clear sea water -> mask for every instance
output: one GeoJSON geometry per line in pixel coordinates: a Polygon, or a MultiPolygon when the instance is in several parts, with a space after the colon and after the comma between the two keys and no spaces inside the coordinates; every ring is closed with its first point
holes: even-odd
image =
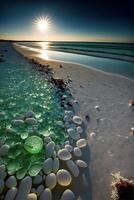
{"type": "Polygon", "coordinates": [[[42,58],[52,60],[58,60],[66,62],[76,63],[80,64],[85,65],[88,67],[90,67],[105,71],[106,72],[114,73],[118,74],[134,79],[134,44],[109,43],[85,42],[19,42],[19,46],[20,45],[24,48],[29,48],[34,51],[40,52],[42,58]],[[93,56],[89,54],[97,54],[97,56],[93,56]],[[75,53],[71,53],[71,51],[74,51],[75,49],[75,53]],[[131,60],[131,62],[130,62],[126,60],[131,60]],[[87,53],[90,55],[85,55],[87,53]],[[98,55],[101,54],[101,57],[98,55]]]}

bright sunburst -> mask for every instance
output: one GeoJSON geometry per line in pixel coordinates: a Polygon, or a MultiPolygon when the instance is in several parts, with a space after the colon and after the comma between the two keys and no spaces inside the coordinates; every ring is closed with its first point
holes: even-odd
{"type": "Polygon", "coordinates": [[[40,17],[36,19],[35,20],[34,24],[38,27],[39,30],[44,31],[48,30],[51,24],[50,18],[46,17],[40,17]]]}

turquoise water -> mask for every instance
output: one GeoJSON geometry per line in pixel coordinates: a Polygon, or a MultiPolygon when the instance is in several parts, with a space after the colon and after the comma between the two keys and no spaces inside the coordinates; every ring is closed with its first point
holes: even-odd
{"type": "Polygon", "coordinates": [[[45,158],[45,151],[41,143],[41,150],[38,154],[30,153],[26,149],[24,145],[26,145],[26,139],[32,136],[38,136],[43,141],[46,136],[51,136],[56,143],[63,142],[67,136],[63,121],[64,114],[64,110],[61,106],[59,96],[56,92],[53,85],[48,81],[47,77],[39,72],[29,63],[23,57],[18,54],[9,46],[3,47],[9,50],[5,53],[5,62],[0,62],[0,141],[4,140],[6,146],[9,150],[7,156],[0,157],[0,164],[6,164],[9,174],[17,173],[17,176],[20,177],[20,174],[25,173],[30,170],[29,174],[32,174],[32,170],[36,172],[41,169],[41,165],[45,158]],[[30,111],[35,113],[34,120],[36,123],[32,124],[26,123],[25,118],[26,113],[30,111]],[[23,120],[24,123],[18,125],[12,122],[15,120],[23,120]]]}
{"type": "Polygon", "coordinates": [[[111,51],[111,55],[115,54],[119,54],[121,56],[126,55],[130,58],[134,58],[134,46],[129,44],[109,44],[101,43],[103,44],[97,43],[73,43],[67,42],[69,43],[57,42],[27,42],[23,43],[18,43],[21,44],[23,48],[27,47],[31,50],[39,52],[41,57],[45,59],[56,60],[67,62],[71,62],[80,64],[85,65],[88,67],[92,67],[107,72],[114,73],[128,77],[132,79],[134,79],[134,62],[130,62],[122,60],[115,59],[105,58],[105,53],[111,51]],[[74,48],[87,50],[87,51],[92,48],[94,51],[99,52],[101,49],[101,53],[104,52],[104,58],[100,57],[89,56],[75,53],[62,52],[65,44],[65,48],[68,46],[70,49],[70,46],[74,48]],[[58,51],[56,51],[57,46],[59,47],[58,51]]]}
{"type": "Polygon", "coordinates": [[[134,57],[134,46],[133,44],[113,43],[108,43],[90,42],[25,42],[27,43],[23,42],[19,44],[22,44],[27,45],[31,47],[40,48],[42,48],[42,46],[46,46],[47,50],[61,50],[59,51],[74,50],[79,51],[79,50],[84,53],[85,52],[91,52],[102,53],[106,53],[114,55],[122,55],[134,57]]]}

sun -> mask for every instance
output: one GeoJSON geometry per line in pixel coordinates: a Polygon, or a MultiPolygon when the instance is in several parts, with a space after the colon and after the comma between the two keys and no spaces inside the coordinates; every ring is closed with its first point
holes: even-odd
{"type": "Polygon", "coordinates": [[[39,30],[43,31],[47,31],[49,28],[51,24],[50,18],[46,17],[38,17],[40,18],[36,18],[34,23],[37,27],[39,30]]]}

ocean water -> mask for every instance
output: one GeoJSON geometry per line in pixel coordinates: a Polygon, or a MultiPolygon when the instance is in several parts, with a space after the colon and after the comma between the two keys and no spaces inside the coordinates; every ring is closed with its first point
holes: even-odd
{"type": "Polygon", "coordinates": [[[114,73],[129,77],[129,78],[134,79],[134,44],[111,43],[83,42],[19,42],[18,44],[22,46],[24,48],[28,48],[31,50],[35,51],[40,52],[42,58],[49,60],[58,60],[66,62],[76,63],[80,64],[85,65],[88,67],[92,67],[107,72],[114,73]]]}

